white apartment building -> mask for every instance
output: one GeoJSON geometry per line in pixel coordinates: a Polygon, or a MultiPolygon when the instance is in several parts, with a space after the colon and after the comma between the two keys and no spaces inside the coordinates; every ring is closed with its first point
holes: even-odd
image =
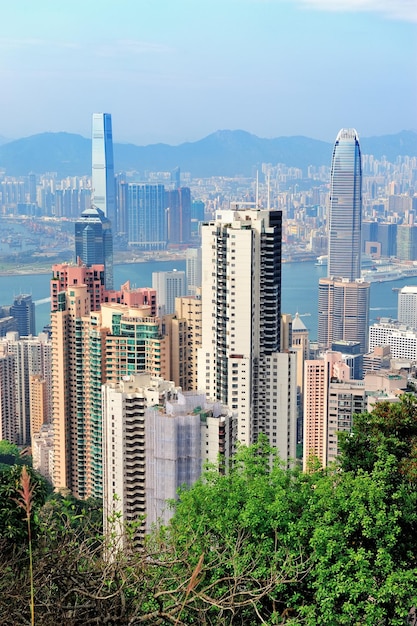
{"type": "Polygon", "coordinates": [[[157,299],[158,315],[161,316],[175,313],[175,298],[187,295],[187,289],[185,273],[184,271],[179,271],[175,269],[171,271],[155,272],[152,273],[152,288],[156,290],[157,294],[157,299]]]}
{"type": "Polygon", "coordinates": [[[104,527],[106,534],[112,529],[122,538],[125,523],[144,520],[146,515],[145,426],[145,411],[148,406],[161,406],[164,396],[176,395],[178,391],[173,382],[152,376],[147,372],[124,377],[120,382],[107,383],[102,386],[103,446],[103,503],[104,527]]]}
{"type": "MultiPolygon", "coordinates": [[[[296,372],[291,376],[296,355],[280,357],[281,295],[281,247],[282,219],[281,212],[261,209],[250,203],[232,203],[230,210],[217,211],[215,221],[202,223],[202,346],[198,352],[198,387],[206,392],[210,399],[222,402],[238,414],[237,439],[246,446],[256,441],[260,433],[267,433],[271,443],[273,439],[287,463],[293,455],[296,437],[296,407],[288,406],[288,384],[296,386],[296,372]],[[280,430],[273,421],[282,408],[285,404],[285,413],[281,415],[286,427],[280,430]],[[280,363],[280,376],[286,378],[283,384],[274,373],[274,364],[277,368],[280,363]]],[[[290,400],[296,402],[296,394],[290,393],[290,400]]]]}
{"type": "Polygon", "coordinates": [[[390,345],[392,359],[405,359],[413,362],[417,362],[417,331],[411,327],[391,320],[381,320],[381,322],[373,325],[369,328],[369,351],[372,352],[377,346],[390,345]]]}
{"type": "Polygon", "coordinates": [[[197,295],[197,291],[201,288],[202,276],[202,255],[201,248],[188,248],[186,251],[186,269],[187,291],[188,295],[197,295]]]}
{"type": "Polygon", "coordinates": [[[146,532],[150,531],[155,524],[167,524],[174,512],[167,502],[176,499],[178,490],[181,485],[192,486],[200,476],[204,463],[208,461],[216,465],[226,463],[235,451],[235,419],[233,413],[218,402],[207,402],[205,394],[197,392],[178,392],[177,399],[167,399],[164,407],[150,407],[145,415],[146,479],[146,532]]]}
{"type": "Polygon", "coordinates": [[[235,420],[233,414],[219,403],[207,403],[205,394],[194,392],[183,392],[171,382],[144,372],[125,377],[119,382],[105,384],[102,388],[103,423],[103,469],[104,527],[107,535],[113,532],[117,538],[123,541],[124,526],[128,522],[139,522],[137,538],[141,539],[145,531],[160,522],[167,523],[173,512],[167,502],[176,498],[178,488],[184,484],[191,486],[200,476],[204,460],[218,463],[220,454],[226,462],[235,451],[235,420]]]}
{"type": "Polygon", "coordinates": [[[405,286],[398,292],[398,321],[402,324],[412,327],[413,329],[417,329],[417,285],[405,286]]]}
{"type": "Polygon", "coordinates": [[[41,333],[35,337],[31,336],[20,338],[18,332],[8,332],[5,338],[0,339],[0,343],[6,351],[14,355],[14,380],[13,387],[16,405],[17,443],[21,445],[31,445],[31,406],[30,383],[31,376],[37,375],[41,377],[44,382],[45,388],[43,412],[45,416],[45,421],[51,421],[52,417],[51,397],[52,391],[51,352],[51,343],[46,333],[41,333]]]}

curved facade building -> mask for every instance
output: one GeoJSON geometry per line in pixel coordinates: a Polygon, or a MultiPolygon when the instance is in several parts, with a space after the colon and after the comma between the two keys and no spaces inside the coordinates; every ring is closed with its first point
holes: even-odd
{"type": "Polygon", "coordinates": [[[337,136],[333,152],[331,168],[330,199],[329,228],[328,277],[348,278],[352,282],[361,276],[361,231],[362,209],[362,177],[361,154],[358,136],[355,129],[342,129],[337,136]]]}

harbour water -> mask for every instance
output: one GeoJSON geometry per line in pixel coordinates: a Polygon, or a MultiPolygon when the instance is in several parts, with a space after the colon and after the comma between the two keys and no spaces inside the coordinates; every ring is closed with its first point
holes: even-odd
{"type": "MultiPolygon", "coordinates": [[[[317,266],[312,262],[283,264],[282,279],[282,312],[294,314],[298,312],[305,325],[310,331],[310,340],[317,340],[317,313],[318,279],[326,275],[327,268],[323,266],[317,266]]],[[[50,274],[34,274],[28,275],[0,276],[0,305],[11,304],[15,295],[22,293],[31,293],[36,305],[36,323],[38,333],[49,321],[49,284],[50,274]]],[[[185,271],[185,261],[175,261],[153,261],[130,264],[116,265],[114,269],[114,283],[116,287],[130,279],[132,287],[152,286],[152,272],[176,269],[185,271]]],[[[397,290],[405,285],[417,285],[417,277],[379,283],[371,283],[371,290],[370,323],[374,323],[378,318],[389,317],[396,318],[397,312],[397,290]]]]}

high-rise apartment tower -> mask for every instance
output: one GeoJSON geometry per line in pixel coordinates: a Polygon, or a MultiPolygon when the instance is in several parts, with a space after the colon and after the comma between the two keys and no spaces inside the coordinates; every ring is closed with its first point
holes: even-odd
{"type": "Polygon", "coordinates": [[[205,390],[210,399],[219,401],[238,413],[238,440],[245,445],[257,440],[259,434],[264,433],[269,437],[270,443],[278,448],[284,461],[295,457],[296,391],[295,353],[280,353],[281,297],[281,244],[282,222],[281,212],[260,209],[252,203],[232,203],[231,209],[218,212],[215,220],[202,224],[202,346],[198,353],[198,389],[205,390]]]}

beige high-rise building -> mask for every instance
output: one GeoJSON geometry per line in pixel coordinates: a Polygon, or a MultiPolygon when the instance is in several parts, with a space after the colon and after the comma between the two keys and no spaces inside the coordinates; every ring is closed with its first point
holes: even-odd
{"type": "Polygon", "coordinates": [[[314,457],[318,458],[323,467],[336,460],[339,454],[338,433],[345,431],[350,432],[353,424],[354,415],[364,412],[367,408],[367,400],[368,386],[362,381],[349,379],[350,368],[342,359],[342,353],[329,351],[320,359],[305,361],[304,424],[304,439],[303,462],[304,470],[308,469],[309,461],[314,457]]]}
{"type": "Polygon", "coordinates": [[[361,353],[367,352],[368,337],[370,284],[360,279],[354,281],[332,277],[319,279],[319,304],[318,327],[318,339],[319,347],[324,350],[331,349],[333,341],[360,341],[361,353]]]}
{"type": "Polygon", "coordinates": [[[180,358],[175,349],[173,342],[172,353],[172,364],[171,377],[184,391],[197,390],[198,386],[197,355],[201,345],[202,329],[202,308],[201,296],[198,289],[197,295],[177,298],[175,302],[176,312],[176,317],[180,320],[184,320],[186,325],[185,358],[183,375],[180,381],[176,376],[174,362],[180,362],[180,358]]]}
{"type": "Polygon", "coordinates": [[[103,360],[103,366],[105,370],[105,382],[117,382],[124,376],[143,371],[147,371],[152,375],[170,379],[170,347],[169,334],[165,331],[169,330],[169,319],[153,317],[149,306],[129,307],[119,304],[102,304],[101,312],[91,316],[96,319],[94,325],[103,329],[109,329],[105,339],[106,345],[106,356],[103,360]]]}
{"type": "Polygon", "coordinates": [[[309,331],[301,319],[297,312],[292,322],[292,344],[291,349],[296,355],[296,360],[297,366],[296,373],[297,395],[297,444],[301,444],[303,440],[303,411],[304,377],[304,362],[310,358],[310,352],[309,331]]]}
{"type": "Polygon", "coordinates": [[[30,375],[30,425],[32,440],[35,434],[39,433],[42,425],[48,422],[47,415],[47,408],[48,404],[47,400],[48,393],[46,381],[40,374],[30,375]]]}
{"type": "Polygon", "coordinates": [[[303,442],[303,468],[307,469],[309,461],[312,457],[317,457],[324,467],[328,462],[328,441],[329,427],[328,418],[329,396],[329,385],[332,377],[342,381],[349,380],[350,368],[343,363],[341,353],[329,351],[324,354],[323,359],[305,360],[304,411],[303,429],[304,433],[303,442]]]}
{"type": "Polygon", "coordinates": [[[328,415],[327,418],[328,425],[327,436],[327,464],[335,461],[341,451],[338,444],[338,433],[343,432],[350,432],[352,429],[354,415],[364,412],[367,408],[367,392],[366,387],[363,381],[353,380],[346,381],[335,380],[330,381],[329,390],[328,415]]]}

